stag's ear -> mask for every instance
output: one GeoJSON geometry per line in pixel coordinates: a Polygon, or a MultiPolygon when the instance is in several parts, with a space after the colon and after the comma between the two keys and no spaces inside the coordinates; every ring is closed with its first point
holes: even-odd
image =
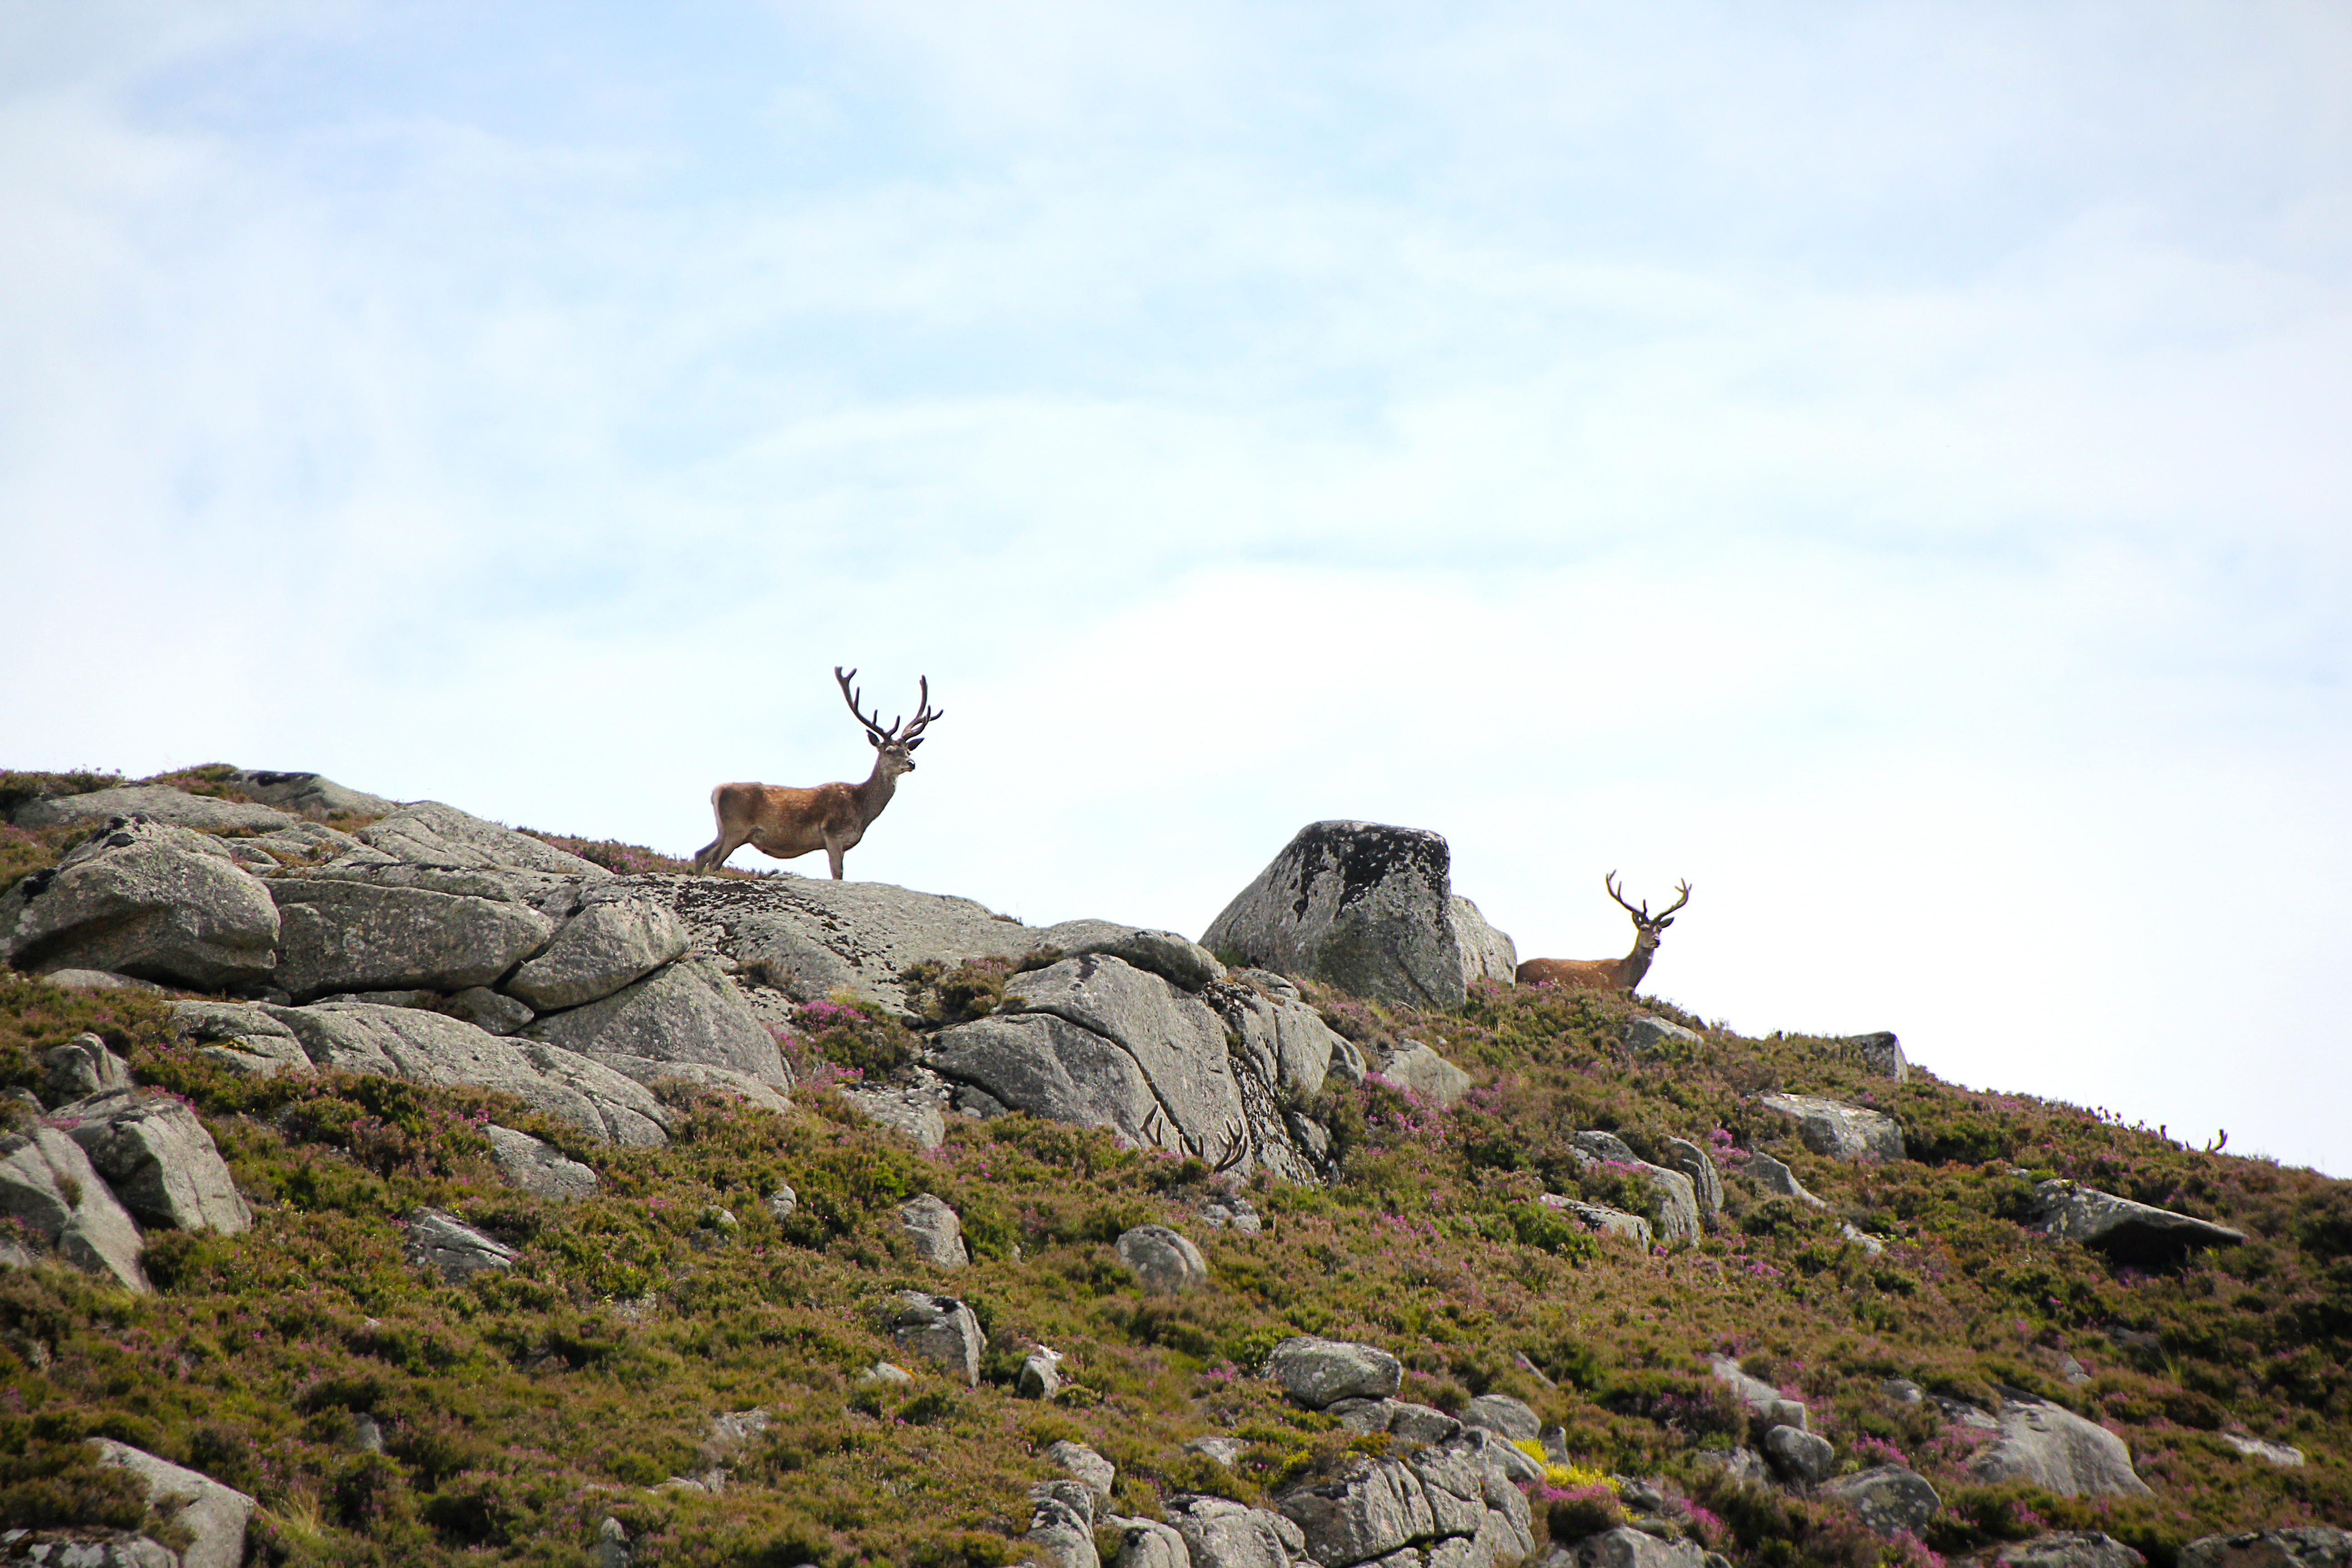
{"type": "Polygon", "coordinates": [[[1655,929],[1662,930],[1671,926],[1675,922],[1672,917],[1655,922],[1655,929]]]}
{"type": "Polygon", "coordinates": [[[878,750],[882,747],[883,743],[882,740],[869,730],[867,735],[869,744],[878,750]]]}
{"type": "Polygon", "coordinates": [[[906,742],[906,749],[910,752],[923,744],[922,738],[919,737],[906,742]]]}

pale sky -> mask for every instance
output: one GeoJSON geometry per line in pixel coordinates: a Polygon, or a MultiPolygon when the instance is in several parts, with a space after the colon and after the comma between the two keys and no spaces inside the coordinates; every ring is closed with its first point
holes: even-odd
{"type": "Polygon", "coordinates": [[[1890,1029],[1945,1079],[2105,1106],[2181,1137],[2352,1175],[2346,784],[2352,747],[2352,10],[2327,5],[851,5],[0,4],[0,521],[16,676],[0,719],[0,765],[314,769],[373,791],[685,854],[707,839],[712,784],[861,778],[872,756],[831,684],[839,662],[891,713],[928,673],[943,718],[851,874],[973,898],[1036,923],[1090,915],[1199,932],[1305,822],[1358,816],[1444,832],[1465,891],[1530,956],[1613,956],[1631,938],[1602,874],[1654,900],[1694,883],[1649,987],[1745,1032],[1890,1029]]]}

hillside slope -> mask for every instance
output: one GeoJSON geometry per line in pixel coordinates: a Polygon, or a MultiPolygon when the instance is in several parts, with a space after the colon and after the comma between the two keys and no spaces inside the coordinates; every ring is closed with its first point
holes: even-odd
{"type": "MultiPolygon", "coordinates": [[[[1900,1083],[1838,1041],[1735,1036],[1661,1002],[1478,984],[1460,1013],[1426,1013],[1301,986],[1329,1026],[1376,1060],[1419,1041],[1469,1072],[1474,1087],[1450,1108],[1382,1080],[1329,1082],[1308,1110],[1330,1140],[1327,1181],[1249,1176],[1029,1115],[949,1116],[936,1149],[863,1114],[853,1091],[919,1060],[938,1028],[996,1005],[1016,962],[982,959],[916,975],[905,1017],[863,997],[772,1005],[793,1084],[785,1112],[680,1078],[658,1081],[668,1142],[628,1147],[495,1089],[327,1071],[261,1078],[232,1069],[176,1025],[172,994],[80,989],[0,973],[0,1075],[18,1129],[38,1121],[51,1049],[94,1031],[137,1078],[194,1106],[257,1218],[240,1236],[150,1231],[144,1295],[44,1256],[0,1271],[0,1527],[173,1531],[89,1440],[129,1443],[254,1496],[254,1560],[287,1563],[546,1563],[992,1564],[1020,1559],[1054,1444],[1082,1442],[1117,1467],[1108,1515],[1153,1520],[1195,1493],[1261,1504],[1412,1446],[1300,1405],[1261,1372],[1275,1345],[1297,1334],[1370,1343],[1402,1362],[1402,1399],[1454,1413],[1492,1394],[1522,1400],[1549,1429],[1547,1473],[1528,1482],[1540,1556],[1632,1517],[1740,1563],[1928,1562],[2069,1530],[2101,1531],[2165,1565],[2197,1538],[2248,1528],[2352,1524],[2352,1185],[2262,1160],[2194,1151],[2083,1108],[1957,1089],[1916,1068],[1900,1083]],[[1710,1362],[1725,1357],[1806,1408],[1839,1473],[1901,1464],[1932,1483],[1942,1507],[1913,1533],[1883,1537],[1827,1492],[1739,1475],[1704,1457],[1752,1442],[1751,1418],[1710,1362]],[[2146,1493],[2066,1496],[2030,1479],[1983,1480],[1989,1415],[2023,1400],[2081,1415],[2120,1437],[2146,1493]],[[2043,1229],[2041,1183],[2060,1178],[2236,1228],[2244,1244],[2125,1262],[2043,1229]],[[1591,1156],[1595,1131],[1663,1166],[1675,1139],[1711,1151],[1725,1177],[1719,1221],[1688,1244],[1653,1250],[1589,1230],[1559,1199],[1667,1217],[1636,1163],[1591,1156]],[[974,1384],[908,1354],[885,1317],[907,1289],[967,1302],[985,1336],[974,1384]],[[1789,1093],[1879,1110],[1900,1124],[1904,1158],[1830,1159],[1766,1100],[1789,1093]],[[454,1284],[403,1255],[421,1210],[454,1215],[512,1249],[512,1263],[454,1284]],[[1148,1296],[1114,1244],[1147,1223],[1189,1236],[1209,1268],[1201,1289],[1148,1296]],[[490,1128],[530,1133],[595,1175],[586,1197],[538,1197],[512,1184],[490,1128]],[[958,1215],[969,1264],[943,1267],[901,1207],[929,1193],[958,1215]],[[1059,1392],[1024,1397],[1023,1362],[1039,1345],[1061,1353],[1059,1392]],[[1752,1173],[1778,1160],[1820,1204],[1779,1193],[1752,1173]],[[1636,1051],[1626,1028],[1637,1013],[1683,1025],[1636,1051]]],[[[89,830],[9,828],[2,882],[41,869],[89,830]]],[[[621,871],[671,868],[645,849],[548,838],[621,871]]],[[[164,781],[240,799],[225,769],[164,781]]]]}

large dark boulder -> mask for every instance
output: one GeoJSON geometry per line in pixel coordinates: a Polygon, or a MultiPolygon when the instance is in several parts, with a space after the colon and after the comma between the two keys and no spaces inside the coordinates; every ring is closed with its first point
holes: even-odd
{"type": "Polygon", "coordinates": [[[1362,822],[1329,821],[1308,825],[1225,909],[1201,939],[1203,948],[1236,954],[1252,966],[1317,979],[1355,995],[1437,1009],[1459,1008],[1474,978],[1510,979],[1492,973],[1510,946],[1471,909],[1458,910],[1450,884],[1450,849],[1444,837],[1430,831],[1362,822]]]}

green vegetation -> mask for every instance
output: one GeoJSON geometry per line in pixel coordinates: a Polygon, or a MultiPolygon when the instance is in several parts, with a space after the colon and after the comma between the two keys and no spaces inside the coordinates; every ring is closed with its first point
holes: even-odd
{"type": "MultiPolygon", "coordinates": [[[[134,1298],[58,1264],[0,1273],[0,1521],[135,1524],[140,1504],[84,1443],[110,1435],[258,1496],[260,1560],[275,1563],[580,1563],[611,1513],[645,1564],[995,1564],[1013,1561],[1047,1445],[1084,1440],[1119,1466],[1118,1509],[1144,1512],[1181,1489],[1254,1500],[1362,1446],[1328,1418],[1288,1406],[1254,1370],[1287,1333],[1366,1339],[1404,1360],[1407,1397],[1450,1408],[1489,1390],[1518,1395],[1568,1431],[1570,1454],[1536,1510],[1563,1534],[1625,1516],[1608,1475],[1664,1476],[1698,1502],[1690,1528],[1740,1563],[1917,1563],[2055,1528],[2104,1529],[2167,1565],[2188,1539],[2252,1524],[2352,1523],[2352,1185],[2260,1160],[2200,1152],[2064,1104],[1874,1078],[1822,1040],[1711,1031],[1679,1060],[1633,1060],[1618,1043],[1627,1005],[1591,994],[1486,990],[1459,1016],[1423,1016],[1309,991],[1351,1037],[1426,1039],[1480,1080],[1452,1112],[1379,1085],[1323,1097],[1343,1173],[1320,1189],[1256,1181],[1262,1235],[1207,1228],[1197,1214],[1219,1180],[1203,1163],[1120,1149],[1109,1136],[1017,1117],[951,1121],[948,1144],[927,1155],[817,1086],[782,1118],[669,1085],[681,1126],[668,1149],[601,1146],[496,1094],[364,1079],[242,1079],[173,1043],[159,1003],[0,975],[0,1084],[37,1083],[37,1053],[89,1028],[201,1111],[259,1216],[249,1236],[151,1237],[154,1297],[134,1298]],[[1948,1504],[1923,1546],[1880,1543],[1838,1508],[1731,1486],[1693,1464],[1696,1449],[1734,1442],[1741,1416],[1699,1358],[1716,1351],[1801,1396],[1849,1468],[1902,1460],[1930,1477],[1948,1504]],[[2107,1423],[2127,1439],[2152,1499],[2074,1499],[1969,1481],[1964,1434],[1880,1389],[1892,1375],[1964,1399],[2021,1388],[2107,1423]],[[1727,1224],[1699,1247],[1653,1257],[1596,1239],[1533,1199],[1546,1190],[1638,1205],[1640,1184],[1577,1172],[1566,1136],[1597,1126],[1654,1159],[1668,1136],[1727,1148],[1727,1224]],[[2021,1226],[2032,1180],[2052,1173],[2241,1227],[2250,1244],[2145,1275],[2021,1226]],[[989,1336],[981,1387],[967,1390],[919,1365],[909,1385],[861,1384],[861,1369],[898,1352],[877,1326],[877,1306],[903,1288],[949,1289],[971,1301],[989,1336]],[[1778,1086],[1874,1106],[1898,1118],[1919,1161],[1844,1167],[1810,1155],[1752,1097],[1778,1086]],[[447,1208],[520,1249],[515,1270],[449,1288],[402,1260],[400,1219],[420,1205],[447,1208]],[[481,1127],[489,1121],[534,1131],[599,1172],[599,1194],[570,1206],[528,1198],[499,1182],[481,1127]],[[1202,1245],[1213,1283],[1177,1301],[1141,1298],[1109,1243],[1141,1221],[1174,1224],[1202,1245]],[[896,1205],[930,1191],[961,1213],[975,1264],[954,1275],[926,1268],[897,1235],[896,1205]],[[724,1494],[653,1488],[704,1468],[708,1419],[759,1405],[774,1419],[730,1465],[724,1494]],[[1732,1174],[1749,1145],[1784,1158],[1829,1210],[1761,1198],[1732,1174]],[[1037,1342],[1062,1351],[1075,1386],[1049,1404],[1013,1397],[1021,1355],[1037,1342]],[[2243,1459],[2216,1435],[2233,1426],[2309,1453],[2302,1469],[2243,1459]],[[1230,1471],[1182,1445],[1213,1432],[1248,1445],[1230,1471]],[[350,1442],[360,1413],[382,1427],[382,1454],[350,1442]],[[1843,1221],[1888,1240],[1875,1258],[1840,1234],[1843,1221]],[[799,1197],[782,1220],[763,1201],[782,1183],[799,1197]]],[[[846,1003],[812,1005],[788,1047],[803,1066],[885,1072],[920,1047],[921,1031],[992,1008],[1007,975],[1000,963],[917,975],[920,1030],[846,1003]]]]}

